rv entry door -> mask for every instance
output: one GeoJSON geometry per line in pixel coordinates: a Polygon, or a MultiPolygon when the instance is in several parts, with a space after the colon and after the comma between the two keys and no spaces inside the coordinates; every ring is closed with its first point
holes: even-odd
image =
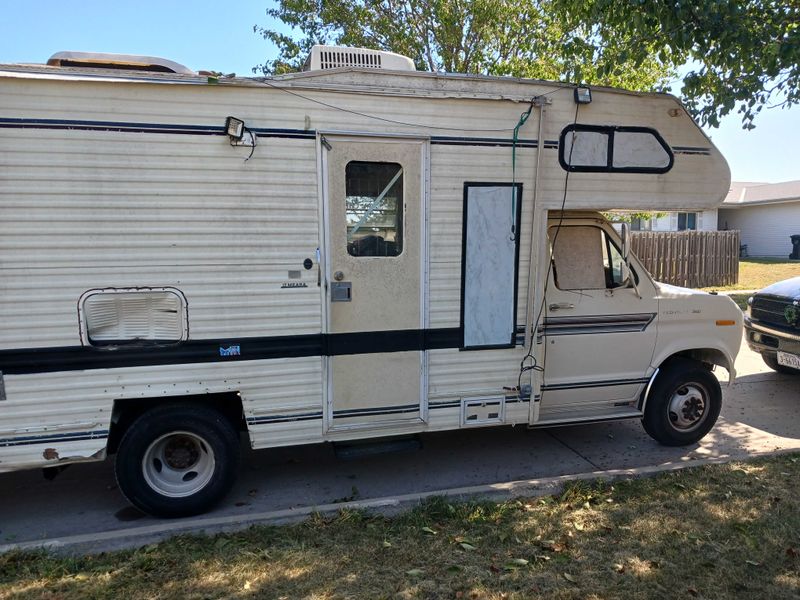
{"type": "Polygon", "coordinates": [[[422,262],[423,250],[423,141],[327,136],[322,148],[324,166],[328,297],[328,384],[327,421],[329,429],[384,427],[394,422],[418,421],[423,417],[423,398],[421,381],[423,370],[422,262]]]}

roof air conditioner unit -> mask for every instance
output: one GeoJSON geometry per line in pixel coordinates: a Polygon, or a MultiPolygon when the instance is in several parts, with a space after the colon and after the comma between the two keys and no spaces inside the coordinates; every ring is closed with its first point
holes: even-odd
{"type": "Polygon", "coordinates": [[[410,58],[395,53],[361,48],[316,45],[312,47],[311,52],[304,65],[303,71],[311,71],[350,67],[402,71],[415,71],[416,67],[410,58]]]}

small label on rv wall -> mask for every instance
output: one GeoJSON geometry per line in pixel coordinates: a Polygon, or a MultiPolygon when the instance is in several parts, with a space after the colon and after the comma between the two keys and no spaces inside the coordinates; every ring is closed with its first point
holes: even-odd
{"type": "Polygon", "coordinates": [[[232,345],[226,348],[220,346],[219,350],[220,356],[241,356],[240,345],[232,345]]]}
{"type": "Polygon", "coordinates": [[[293,288],[306,288],[309,286],[304,282],[284,282],[281,287],[282,289],[293,288]]]}

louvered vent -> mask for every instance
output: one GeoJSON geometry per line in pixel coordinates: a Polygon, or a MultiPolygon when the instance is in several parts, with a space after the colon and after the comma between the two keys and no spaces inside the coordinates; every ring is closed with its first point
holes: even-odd
{"type": "Polygon", "coordinates": [[[377,68],[381,68],[381,57],[379,53],[366,51],[342,50],[325,50],[320,53],[320,65],[321,69],[328,69],[353,66],[354,67],[377,68]]]}
{"type": "Polygon", "coordinates": [[[155,341],[180,341],[186,339],[187,332],[186,319],[186,304],[183,296],[176,291],[168,290],[138,289],[136,290],[99,290],[85,294],[81,308],[86,341],[91,344],[100,345],[116,342],[155,341]]]}
{"type": "Polygon", "coordinates": [[[412,71],[416,70],[413,61],[407,57],[394,53],[361,48],[353,48],[317,45],[313,47],[304,67],[304,71],[326,70],[346,67],[357,68],[412,71]]]}

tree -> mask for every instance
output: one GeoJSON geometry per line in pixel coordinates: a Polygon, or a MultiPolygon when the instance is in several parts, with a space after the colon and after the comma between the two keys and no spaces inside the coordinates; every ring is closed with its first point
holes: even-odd
{"type": "Polygon", "coordinates": [[[313,43],[330,43],[390,50],[412,57],[420,70],[507,75],[624,87],[636,90],[663,89],[679,67],[690,66],[683,79],[682,96],[687,108],[703,124],[718,126],[719,118],[738,108],[745,128],[753,128],[753,119],[765,105],[788,106],[800,102],[800,0],[302,0],[282,0],[266,14],[292,27],[298,36],[255,25],[254,30],[278,46],[278,57],[255,68],[268,74],[298,70],[313,43]]]}
{"type": "Polygon", "coordinates": [[[411,57],[420,70],[507,75],[590,84],[605,84],[646,91],[664,84],[671,73],[671,63],[661,59],[654,46],[646,59],[633,62],[626,57],[631,34],[601,23],[589,25],[573,19],[565,11],[556,11],[555,0],[281,0],[275,7],[267,10],[267,15],[289,25],[299,36],[285,34],[273,29],[255,26],[254,30],[278,47],[278,57],[253,69],[267,73],[282,73],[299,69],[313,44],[329,43],[389,50],[411,57]],[[587,39],[597,40],[598,44],[586,43],[587,39]]]}
{"type": "MultiPolygon", "coordinates": [[[[682,94],[687,107],[702,124],[717,126],[720,118],[737,108],[746,129],[751,129],[756,115],[766,106],[789,106],[800,102],[800,0],[555,0],[558,9],[580,21],[602,20],[607,26],[624,33],[628,41],[647,40],[645,45],[631,44],[626,55],[634,64],[648,64],[652,59],[652,49],[657,47],[660,61],[676,65],[689,64],[689,71],[683,78],[682,94]]],[[[596,47],[603,41],[594,39],[589,43],[596,47]]]]}

